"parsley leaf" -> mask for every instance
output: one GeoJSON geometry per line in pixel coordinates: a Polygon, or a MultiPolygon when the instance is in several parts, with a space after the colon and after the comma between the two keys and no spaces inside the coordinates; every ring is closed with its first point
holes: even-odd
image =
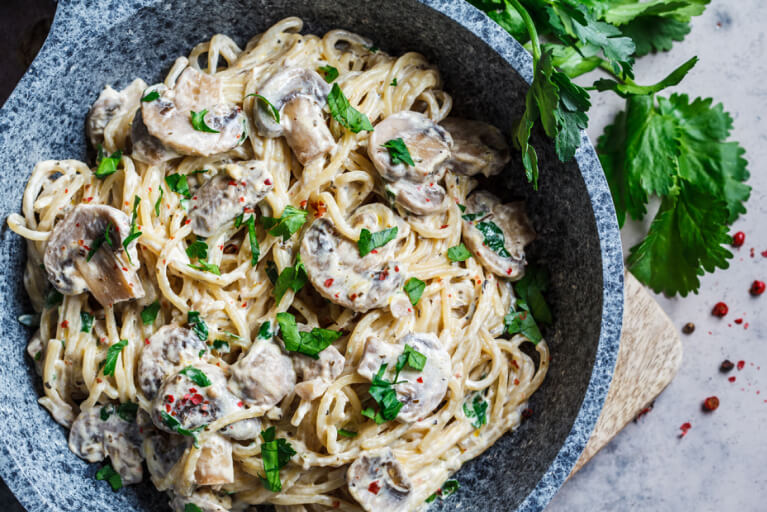
{"type": "Polygon", "coordinates": [[[406,344],[403,353],[398,357],[395,368],[395,382],[398,378],[400,373],[406,364],[415,370],[420,371],[424,369],[427,359],[425,355],[416,350],[410,345],[406,344]]]}
{"type": "Polygon", "coordinates": [[[296,208],[291,205],[287,205],[279,218],[264,216],[261,217],[261,222],[265,229],[267,229],[269,234],[273,236],[282,236],[285,242],[296,232],[300,229],[307,219],[308,211],[296,208]]]}
{"type": "Polygon", "coordinates": [[[142,310],[141,314],[141,318],[144,325],[152,325],[154,322],[159,312],[160,308],[160,304],[158,300],[155,300],[153,303],[147,306],[142,310]]]}
{"type": "Polygon", "coordinates": [[[505,240],[503,232],[493,221],[483,221],[475,224],[475,227],[484,235],[484,244],[493,251],[502,257],[510,257],[510,255],[505,248],[505,240]]]}
{"type": "Polygon", "coordinates": [[[219,133],[219,131],[211,128],[207,125],[204,118],[208,112],[207,108],[199,112],[190,111],[190,120],[194,130],[202,132],[213,133],[219,133]]]}
{"type": "Polygon", "coordinates": [[[446,499],[456,492],[461,487],[458,481],[454,479],[449,480],[445,481],[437,492],[431,495],[426,499],[426,503],[430,503],[436,500],[437,496],[442,500],[446,499]]]}
{"type": "Polygon", "coordinates": [[[128,340],[124,339],[118,342],[111,345],[108,349],[104,367],[103,369],[103,373],[105,376],[114,375],[118,358],[122,351],[128,343],[128,340]]]}
{"type": "Polygon", "coordinates": [[[213,348],[219,352],[224,353],[228,353],[230,350],[230,346],[228,342],[224,340],[218,339],[216,340],[215,340],[213,344],[213,348]]]}
{"type": "Polygon", "coordinates": [[[358,133],[361,131],[373,131],[373,128],[367,116],[351,106],[348,100],[344,95],[337,83],[334,83],[327,99],[328,106],[331,114],[342,126],[354,133],[358,133]]]}
{"type": "Polygon", "coordinates": [[[280,114],[278,109],[265,97],[259,94],[253,93],[245,97],[254,96],[259,103],[260,107],[265,109],[272,117],[276,121],[274,122],[280,123],[280,114]]]}
{"type": "Polygon", "coordinates": [[[160,416],[166,426],[178,434],[193,438],[195,447],[199,447],[198,438],[198,432],[204,429],[208,425],[201,425],[192,429],[186,429],[181,427],[181,423],[174,417],[165,411],[161,411],[160,416]]]}
{"type": "Polygon", "coordinates": [[[204,260],[198,260],[198,264],[188,264],[188,266],[197,270],[205,272],[205,271],[210,272],[216,275],[221,275],[220,269],[217,264],[212,264],[204,260]]]}
{"type": "Polygon", "coordinates": [[[481,394],[478,393],[474,395],[473,401],[469,402],[468,399],[463,405],[463,410],[466,417],[472,420],[472,424],[476,430],[487,423],[487,417],[486,412],[488,408],[488,402],[484,400],[481,394]]]}
{"type": "Polygon", "coordinates": [[[193,331],[198,337],[201,341],[207,341],[209,333],[208,328],[206,324],[202,319],[199,312],[195,311],[188,311],[188,323],[192,328],[193,331]]]}
{"type": "Polygon", "coordinates": [[[155,203],[154,208],[155,213],[159,218],[161,204],[164,193],[164,191],[162,187],[158,187],[160,191],[160,195],[155,203]]]}
{"type": "Polygon", "coordinates": [[[329,65],[325,65],[318,68],[319,71],[323,73],[325,81],[328,83],[332,83],[339,75],[338,70],[334,67],[329,65]]]}
{"type": "Polygon", "coordinates": [[[454,262],[461,262],[466,260],[472,256],[471,252],[467,249],[463,243],[448,249],[447,255],[450,260],[454,262]]]}
{"type": "Polygon", "coordinates": [[[201,508],[195,504],[193,503],[186,503],[184,508],[184,512],[203,512],[201,508]]]}
{"type": "Polygon", "coordinates": [[[295,266],[284,268],[276,280],[273,291],[276,302],[279,303],[287,290],[291,289],[296,293],[302,289],[306,283],[307,279],[306,269],[301,261],[300,255],[297,255],[295,266]]]}
{"type": "Polygon", "coordinates": [[[315,359],[319,358],[318,354],[329,346],[343,334],[341,332],[319,328],[314,328],[309,332],[299,332],[296,323],[295,318],[292,314],[285,312],[281,312],[276,315],[276,319],[280,327],[280,333],[287,351],[298,352],[306,355],[315,359]]]}
{"type": "Polygon", "coordinates": [[[296,455],[296,451],[292,447],[285,439],[275,439],[275,427],[271,426],[265,431],[260,432],[263,440],[261,444],[261,453],[263,465],[266,477],[259,477],[265,488],[273,492],[280,492],[282,488],[279,473],[280,469],[286,466],[292,456],[296,455]]]}
{"type": "Polygon", "coordinates": [[[141,98],[142,103],[143,102],[150,102],[159,99],[160,95],[158,91],[157,90],[153,90],[148,93],[141,98]]]}
{"type": "Polygon", "coordinates": [[[268,278],[273,285],[277,282],[279,276],[277,268],[274,261],[270,260],[266,262],[265,272],[268,278]]]}
{"type": "Polygon", "coordinates": [[[543,296],[543,292],[548,291],[549,281],[549,277],[548,273],[544,268],[534,265],[528,265],[522,278],[514,284],[514,290],[517,298],[523,300],[529,307],[529,309],[537,321],[549,325],[553,324],[553,318],[550,310],[543,296]]]}
{"type": "Polygon", "coordinates": [[[413,277],[407,280],[404,286],[404,290],[408,296],[412,305],[415,306],[420,299],[425,289],[426,284],[422,281],[417,278],[413,277]]]}
{"type": "Polygon", "coordinates": [[[239,222],[236,221],[236,228],[243,224],[247,225],[249,241],[251,250],[251,265],[255,267],[257,265],[260,254],[260,247],[257,238],[255,228],[255,215],[251,215],[244,223],[240,217],[239,222]]]}
{"type": "Polygon", "coordinates": [[[399,84],[398,83],[397,77],[394,77],[391,82],[390,85],[390,86],[395,87],[399,84]]]}
{"type": "Polygon", "coordinates": [[[357,436],[359,434],[356,432],[352,431],[341,428],[337,430],[338,435],[343,436],[341,437],[353,438],[357,436]]]}
{"type": "Polygon", "coordinates": [[[402,138],[395,138],[397,139],[392,139],[381,145],[388,150],[392,165],[397,165],[401,163],[411,166],[415,165],[408,149],[402,138]]]}
{"type": "Polygon", "coordinates": [[[272,336],[271,324],[269,321],[262,323],[259,329],[257,337],[259,339],[270,339],[272,336]]]}
{"type": "Polygon", "coordinates": [[[141,201],[140,197],[136,195],[134,198],[130,228],[129,235],[123,240],[122,244],[127,256],[130,263],[133,264],[131,258],[130,253],[128,249],[130,244],[136,239],[140,237],[144,233],[138,231],[136,222],[137,216],[137,207],[141,201]]]}
{"type": "Polygon", "coordinates": [[[368,408],[362,411],[362,415],[374,420],[377,424],[381,424],[396,418],[400,410],[404,404],[398,400],[396,391],[392,386],[398,382],[392,382],[388,381],[383,378],[388,365],[384,362],[373,379],[368,391],[379,407],[379,411],[375,412],[372,408],[368,408]]]}
{"type": "Polygon", "coordinates": [[[115,471],[111,464],[107,464],[97,471],[95,478],[100,481],[103,480],[107,481],[114,491],[117,491],[123,487],[121,476],[115,471]]]}
{"type": "Polygon", "coordinates": [[[642,86],[632,83],[620,83],[614,80],[608,79],[602,79],[598,80],[594,83],[594,87],[600,91],[604,91],[611,90],[624,97],[631,95],[646,95],[655,93],[672,86],[678,85],[691,69],[698,63],[698,57],[693,57],[671,73],[667,77],[653,85],[649,86],[642,86]]]}
{"type": "Polygon", "coordinates": [[[375,249],[383,246],[395,239],[398,232],[398,228],[396,225],[395,227],[383,230],[372,234],[369,230],[363,228],[360,233],[360,237],[357,243],[360,257],[363,257],[375,249]]]}
{"type": "Polygon", "coordinates": [[[90,333],[92,328],[95,316],[88,312],[81,311],[80,315],[81,319],[81,328],[79,332],[90,333]]]}
{"type": "Polygon", "coordinates": [[[137,414],[138,408],[138,404],[130,402],[126,402],[119,405],[116,410],[118,416],[125,421],[130,423],[135,421],[137,414]]]}
{"type": "Polygon", "coordinates": [[[196,384],[202,387],[206,387],[211,386],[212,382],[210,380],[204,372],[192,366],[187,366],[178,372],[186,376],[196,384]]]}
{"type": "Polygon", "coordinates": [[[104,153],[103,147],[99,144],[98,149],[97,168],[94,174],[98,179],[103,179],[117,171],[117,167],[122,159],[122,152],[118,150],[108,156],[104,153]]]}
{"type": "Polygon", "coordinates": [[[208,253],[208,247],[207,243],[203,240],[196,240],[186,248],[186,253],[189,258],[207,259],[208,253]]]}

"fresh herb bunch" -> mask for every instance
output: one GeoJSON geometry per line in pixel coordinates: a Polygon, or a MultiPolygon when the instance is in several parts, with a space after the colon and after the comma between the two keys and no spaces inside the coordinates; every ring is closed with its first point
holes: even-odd
{"type": "Polygon", "coordinates": [[[529,139],[536,123],[555,141],[556,153],[562,162],[572,159],[581,141],[580,131],[587,127],[591,91],[611,91],[626,99],[626,107],[598,140],[597,149],[608,180],[621,227],[627,216],[640,221],[646,214],[650,196],[659,197],[661,205],[644,240],[630,250],[627,266],[638,279],[660,293],[686,295],[699,289],[699,276],[727,266],[732,254],[727,250],[729,225],[743,212],[751,189],[743,183],[749,177],[742,147],[736,142],[728,142],[732,127],[732,117],[710,99],[691,99],[686,95],[657,96],[663,89],[679,84],[697,62],[697,58],[690,59],[653,86],[637,85],[632,67],[636,59],[652,52],[667,51],[690,32],[690,18],[701,14],[711,0],[469,0],[523,44],[533,55],[533,82],[526,96],[525,110],[511,137],[520,151],[527,178],[537,190],[539,174],[536,151],[529,139]],[[610,75],[587,88],[574,83],[573,79],[598,68],[610,75]]]}

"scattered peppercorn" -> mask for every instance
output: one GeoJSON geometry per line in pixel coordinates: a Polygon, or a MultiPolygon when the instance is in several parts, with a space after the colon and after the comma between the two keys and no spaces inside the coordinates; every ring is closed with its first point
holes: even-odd
{"type": "Polygon", "coordinates": [[[716,410],[719,406],[719,400],[717,396],[712,396],[705,399],[702,405],[703,411],[710,412],[716,410]]]}
{"type": "Polygon", "coordinates": [[[719,370],[720,368],[720,372],[724,373],[728,373],[730,371],[734,368],[734,363],[728,360],[724,360],[721,364],[719,370]]]}
{"type": "Polygon", "coordinates": [[[695,324],[691,322],[688,322],[683,326],[682,331],[683,333],[688,335],[693,333],[695,329],[695,324]]]}
{"type": "Polygon", "coordinates": [[[766,286],[764,281],[756,280],[752,283],[750,290],[750,292],[752,296],[758,296],[764,293],[766,286]]]}
{"type": "Polygon", "coordinates": [[[718,302],[714,307],[712,310],[712,315],[720,318],[726,316],[728,312],[728,306],[723,302],[718,302]]]}
{"type": "Polygon", "coordinates": [[[735,247],[740,247],[744,244],[745,240],[745,233],[741,231],[739,231],[734,234],[732,238],[732,246],[735,247]]]}

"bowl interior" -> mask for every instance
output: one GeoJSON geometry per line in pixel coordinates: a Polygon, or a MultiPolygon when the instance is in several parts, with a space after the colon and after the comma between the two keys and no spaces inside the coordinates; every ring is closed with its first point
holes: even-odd
{"type": "MultiPolygon", "coordinates": [[[[19,209],[26,178],[37,160],[56,158],[86,159],[84,120],[88,109],[106,83],[121,88],[138,76],[150,83],[160,81],[175,58],[216,33],[225,33],[242,45],[252,36],[287,16],[300,16],[305,22],[304,32],[320,34],[337,27],[361,33],[391,54],[418,50],[439,67],[447,91],[454,97],[454,114],[491,122],[508,134],[522,110],[527,83],[519,73],[530,74],[530,63],[523,50],[463,1],[447,7],[436,1],[393,0],[381,5],[349,0],[320,2],[313,0],[229,0],[167,1],[157,6],[146,0],[141,8],[114,1],[85,6],[62,1],[53,31],[41,54],[0,117],[0,162],[3,166],[0,219],[19,209]],[[504,46],[503,57],[482,39],[504,46]],[[435,3],[448,16],[427,6],[435,3]]],[[[583,433],[563,457],[559,453],[574,426],[590,432],[603,399],[617,348],[616,320],[620,326],[620,311],[611,311],[612,319],[603,319],[603,249],[599,235],[600,217],[614,217],[604,183],[600,195],[590,194],[577,163],[558,163],[551,143],[540,137],[536,142],[542,173],[539,193],[526,184],[519,160],[511,162],[502,180],[487,185],[505,199],[525,198],[540,239],[530,248],[529,259],[548,267],[552,280],[548,296],[557,323],[546,332],[553,356],[547,380],[529,402],[534,416],[458,473],[462,490],[443,505],[438,499],[431,509],[513,510],[525,502],[524,508],[542,508],[554,491],[538,484],[546,474],[555,491],[586,442],[583,433]],[[601,381],[591,382],[603,326],[612,329],[600,349],[601,381]],[[579,416],[584,397],[592,408],[579,416]]],[[[0,404],[5,463],[3,476],[28,510],[167,510],[166,502],[147,483],[114,494],[92,478],[98,466],[85,463],[68,451],[66,434],[36,402],[40,384],[24,351],[29,334],[15,319],[29,309],[21,279],[24,262],[24,243],[4,226],[0,276],[2,316],[0,404]]],[[[620,249],[613,239],[607,246],[612,264],[620,260],[620,249]]],[[[582,165],[593,165],[593,152],[581,156],[582,165]]],[[[616,280],[612,294],[622,293],[616,280]]],[[[621,273],[620,264],[610,272],[621,273]]]]}

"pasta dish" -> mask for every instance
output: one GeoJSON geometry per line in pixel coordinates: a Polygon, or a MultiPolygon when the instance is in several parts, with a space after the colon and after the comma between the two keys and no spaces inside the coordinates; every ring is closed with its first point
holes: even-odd
{"type": "Polygon", "coordinates": [[[120,91],[107,85],[89,111],[85,127],[95,153],[95,165],[73,160],[44,160],[35,166],[25,190],[21,212],[6,219],[10,228],[28,241],[24,283],[36,313],[22,321],[37,328],[27,347],[44,385],[40,403],[69,433],[69,449],[88,462],[102,462],[96,476],[116,489],[148,479],[169,496],[171,509],[185,512],[241,510],[270,502],[281,512],[333,510],[404,511],[421,509],[456,490],[451,475],[520,423],[528,398],[542,384],[549,362],[548,348],[532,318],[540,302],[540,277],[527,267],[524,249],[536,236],[521,202],[504,203],[478,184],[502,171],[511,158],[501,131],[483,122],[451,117],[452,99],[442,87],[439,71],[416,52],[392,57],[364,37],[339,29],[320,36],[301,34],[302,20],[288,17],[240,47],[226,35],[216,35],[175,61],[163,83],[148,85],[139,78],[120,91]]]}

